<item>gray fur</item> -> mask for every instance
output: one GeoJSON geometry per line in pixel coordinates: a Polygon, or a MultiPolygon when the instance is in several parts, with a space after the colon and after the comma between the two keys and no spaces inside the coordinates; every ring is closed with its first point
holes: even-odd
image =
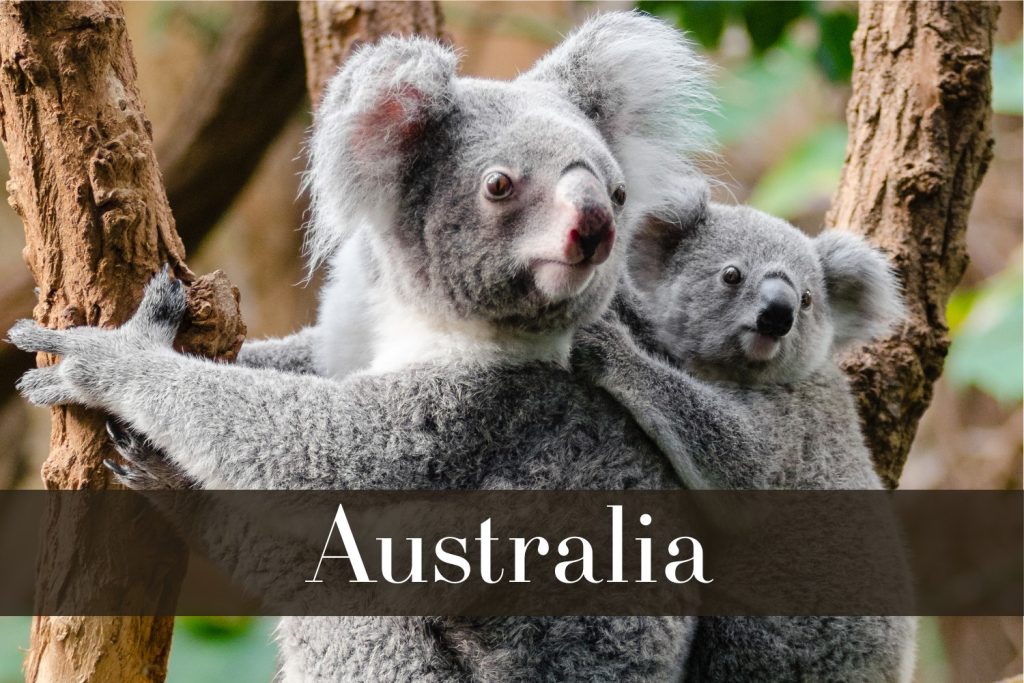
{"type": "MultiPolygon", "coordinates": [[[[682,155],[694,146],[693,108],[703,106],[702,67],[678,33],[657,20],[636,14],[607,14],[585,24],[535,69],[509,84],[455,77],[455,53],[431,40],[387,38],[356,53],[329,86],[312,139],[310,182],[314,210],[308,245],[312,265],[330,258],[355,234],[363,234],[372,257],[375,304],[401,320],[422,319],[453,349],[488,349],[461,359],[458,353],[407,364],[400,369],[328,378],[323,357],[338,340],[324,328],[245,348],[236,366],[176,354],[169,345],[177,320],[154,311],[178,311],[182,294],[164,273],[149,286],[139,314],[119,330],[47,330],[26,321],[10,331],[11,340],[22,349],[62,354],[60,365],[27,373],[20,386],[28,400],[41,404],[78,403],[104,409],[138,433],[190,481],[207,488],[485,488],[591,489],[678,488],[680,482],[658,449],[619,405],[567,371],[568,335],[605,309],[623,269],[623,239],[580,289],[554,299],[541,289],[530,252],[562,221],[554,196],[572,165],[605,195],[624,182],[631,196],[622,208],[605,196],[588,196],[613,216],[615,232],[627,238],[641,218],[687,199],[693,171],[682,155]],[[517,195],[498,204],[482,197],[481,175],[493,165],[506,169],[516,179],[517,195]]],[[[287,680],[521,680],[525,679],[670,680],[681,676],[695,620],[684,618],[582,618],[466,620],[354,618],[285,619],[279,633],[287,680]]],[[[122,448],[129,466],[162,476],[137,450],[122,448]]]]}
{"type": "MultiPolygon", "coordinates": [[[[54,394],[45,384],[52,382],[73,401],[99,407],[120,417],[145,436],[193,481],[217,488],[554,488],[670,488],[678,486],[674,473],[632,420],[612,400],[561,368],[548,364],[481,367],[475,364],[418,367],[390,375],[359,375],[342,382],[275,371],[237,367],[175,354],[170,347],[171,334],[155,335],[148,344],[132,344],[129,354],[121,350],[122,337],[154,322],[135,318],[119,330],[80,328],[59,332],[27,324],[12,329],[11,340],[20,346],[62,353],[71,373],[56,375],[48,369],[30,371],[21,389],[33,403],[54,394]]],[[[422,619],[287,619],[280,629],[286,668],[313,680],[361,679],[402,680],[411,672],[428,679],[457,680],[469,675],[485,680],[502,680],[511,672],[589,666],[579,674],[604,678],[671,678],[684,662],[692,620],[670,618],[620,619],[596,618],[538,620],[542,636],[513,619],[480,622],[439,640],[422,619]],[[463,650],[501,667],[490,669],[474,659],[461,659],[463,650]],[[339,642],[337,650],[313,648],[316,642],[339,642]],[[575,632],[572,648],[555,636],[575,632]],[[507,658],[485,650],[487,644],[499,645],[507,658]],[[528,643],[517,638],[519,632],[531,635],[528,643]],[[630,633],[630,640],[617,640],[622,631],[630,633]]],[[[149,289],[150,295],[168,292],[160,278],[149,289]]]]}
{"type": "MultiPolygon", "coordinates": [[[[617,398],[668,455],[687,484],[725,489],[879,489],[881,485],[864,444],[852,395],[833,355],[842,347],[888,331],[902,313],[898,284],[884,257],[854,235],[829,231],[812,240],[788,224],[749,208],[711,204],[687,212],[691,219],[680,224],[652,223],[638,235],[631,258],[633,279],[644,287],[644,296],[622,308],[640,307],[654,320],[640,331],[650,347],[663,349],[683,371],[641,351],[612,317],[580,331],[574,352],[577,368],[617,398]],[[766,279],[793,288],[793,301],[809,290],[812,304],[800,311],[774,358],[749,358],[743,338],[755,324],[761,288],[766,279]],[[717,447],[705,454],[702,426],[689,424],[694,400],[718,406],[714,412],[733,411],[722,423],[746,429],[713,440],[717,447]],[[721,273],[730,265],[744,273],[740,284],[724,283],[721,273]],[[733,449],[723,454],[717,446],[733,449]]],[[[915,623],[911,618],[781,617],[773,618],[700,618],[686,679],[696,681],[907,681],[912,672],[915,623]]]]}

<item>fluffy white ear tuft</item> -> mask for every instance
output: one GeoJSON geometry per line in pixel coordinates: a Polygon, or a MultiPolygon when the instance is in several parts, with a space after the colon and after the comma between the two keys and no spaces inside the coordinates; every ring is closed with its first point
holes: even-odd
{"type": "Polygon", "coordinates": [[[709,64],[697,56],[682,33],[660,20],[636,11],[598,14],[586,22],[521,78],[549,82],[593,121],[614,152],[627,178],[628,206],[636,209],[634,215],[653,215],[675,221],[678,207],[692,205],[705,184],[693,162],[711,150],[710,132],[704,121],[704,113],[717,105],[709,89],[709,64]]]}
{"type": "Polygon", "coordinates": [[[327,86],[309,142],[310,164],[302,188],[310,192],[312,216],[308,224],[305,247],[311,272],[330,257],[346,239],[365,223],[370,223],[394,201],[394,193],[404,165],[422,141],[430,124],[440,120],[454,108],[451,87],[458,61],[456,52],[438,42],[423,38],[385,37],[377,43],[362,47],[349,58],[327,86]]]}
{"type": "Polygon", "coordinates": [[[692,238],[707,219],[709,198],[706,192],[684,211],[681,207],[675,220],[669,221],[661,218],[648,216],[642,219],[630,243],[627,265],[629,276],[632,282],[643,293],[654,292],[665,279],[669,266],[678,250],[683,248],[688,238],[692,238]]]}
{"type": "Polygon", "coordinates": [[[835,328],[835,345],[840,348],[856,343],[863,343],[884,335],[905,318],[905,308],[896,274],[885,255],[857,235],[839,230],[827,230],[815,237],[814,243],[823,267],[829,305],[835,328]]]}

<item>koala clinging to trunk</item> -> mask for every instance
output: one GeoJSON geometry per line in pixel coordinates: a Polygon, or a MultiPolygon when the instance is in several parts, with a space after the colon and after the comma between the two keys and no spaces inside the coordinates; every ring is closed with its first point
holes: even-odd
{"type": "MultiPolygon", "coordinates": [[[[324,297],[320,324],[283,340],[245,346],[236,367],[177,354],[169,346],[183,309],[182,289],[163,274],[150,285],[137,315],[120,329],[46,330],[26,320],[9,333],[19,348],[63,355],[58,365],[27,372],[19,386],[28,399],[41,404],[77,403],[104,409],[141,435],[194,484],[209,488],[472,488],[607,489],[680,487],[673,469],[625,410],[567,371],[571,333],[602,314],[621,276],[626,243],[641,217],[672,214],[672,207],[687,203],[692,170],[686,157],[701,146],[693,112],[707,102],[702,67],[678,32],[657,20],[637,14],[606,14],[589,21],[531,70],[510,83],[456,77],[456,54],[429,40],[389,38],[356,53],[333,80],[320,109],[312,140],[310,253],[313,265],[337,259],[349,239],[368,257],[369,267],[353,275],[371,285],[373,337],[383,340],[369,372],[334,380],[330,358],[344,349],[344,333],[328,320],[343,284],[324,297]]],[[[286,618],[280,630],[286,680],[412,680],[673,679],[684,666],[694,621],[684,618],[427,619],[422,618],[286,618]]],[[[743,433],[710,404],[699,404],[691,419],[719,432],[743,433]]]]}
{"type": "MultiPolygon", "coordinates": [[[[828,230],[811,239],[787,223],[750,208],[699,202],[682,222],[649,222],[634,239],[629,271],[638,288],[639,301],[622,300],[632,291],[624,288],[616,307],[648,323],[640,336],[654,349],[654,357],[636,346],[630,334],[610,317],[578,333],[574,366],[618,399],[671,458],[686,484],[726,489],[881,489],[863,438],[849,385],[834,356],[842,350],[885,333],[903,316],[902,300],[894,274],[884,256],[853,234],[828,230]],[[706,381],[756,436],[760,446],[713,458],[704,455],[683,410],[693,397],[692,377],[706,381]]],[[[687,669],[687,681],[907,681],[913,672],[915,620],[901,617],[701,617],[687,669]]]]}

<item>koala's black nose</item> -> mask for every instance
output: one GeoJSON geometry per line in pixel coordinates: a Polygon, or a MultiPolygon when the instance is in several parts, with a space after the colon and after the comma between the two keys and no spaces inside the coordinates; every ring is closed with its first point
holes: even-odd
{"type": "Polygon", "coordinates": [[[759,293],[759,298],[761,307],[756,320],[756,328],[759,333],[776,337],[783,337],[792,329],[797,303],[795,293],[792,287],[781,279],[771,278],[762,283],[759,293]]]}
{"type": "Polygon", "coordinates": [[[576,226],[570,232],[567,247],[567,255],[573,263],[580,260],[596,264],[602,263],[608,257],[615,235],[613,218],[610,212],[603,206],[587,202],[579,211],[576,226]]]}

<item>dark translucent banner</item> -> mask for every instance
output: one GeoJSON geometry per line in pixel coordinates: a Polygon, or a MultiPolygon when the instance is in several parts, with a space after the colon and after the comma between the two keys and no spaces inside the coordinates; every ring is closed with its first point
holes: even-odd
{"type": "Polygon", "coordinates": [[[0,615],[141,615],[145,614],[274,615],[1022,615],[1023,499],[1021,491],[875,492],[610,492],[522,491],[438,492],[174,491],[148,492],[0,492],[0,615]]]}

